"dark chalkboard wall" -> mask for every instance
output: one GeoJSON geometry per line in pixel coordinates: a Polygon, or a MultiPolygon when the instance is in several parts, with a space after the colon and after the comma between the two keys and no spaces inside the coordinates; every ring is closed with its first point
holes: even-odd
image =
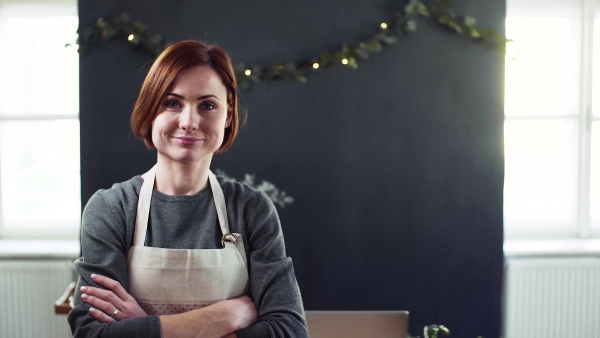
{"type": "MultiPolygon", "coordinates": [[[[248,109],[248,121],[230,152],[216,157],[212,165],[240,179],[244,173],[255,173],[258,179],[267,179],[296,199],[295,203],[280,211],[289,256],[293,258],[306,310],[379,310],[408,309],[411,313],[411,332],[418,335],[425,324],[435,323],[448,325],[455,337],[501,336],[503,152],[503,56],[495,51],[466,41],[428,21],[419,21],[418,31],[360,65],[357,70],[339,66],[313,73],[305,85],[294,81],[262,84],[241,95],[242,104],[248,109]]],[[[395,10],[402,8],[404,1],[378,0],[226,1],[109,0],[79,0],[80,25],[91,25],[100,17],[127,12],[173,41],[191,38],[220,44],[231,53],[234,62],[274,63],[311,57],[323,50],[363,39],[395,10]]],[[[111,42],[88,48],[80,61],[82,201],[84,205],[94,191],[146,171],[154,162],[155,156],[129,130],[129,117],[138,92],[152,59],[133,51],[126,42],[111,42]]],[[[504,30],[505,1],[480,0],[476,1],[454,1],[456,13],[475,16],[481,24],[504,30]]]]}

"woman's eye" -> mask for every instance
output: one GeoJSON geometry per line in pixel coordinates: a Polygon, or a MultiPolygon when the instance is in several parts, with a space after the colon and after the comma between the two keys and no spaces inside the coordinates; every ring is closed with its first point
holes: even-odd
{"type": "Polygon", "coordinates": [[[216,109],[216,106],[212,103],[208,102],[205,102],[200,104],[200,108],[203,110],[211,110],[216,109]]]}
{"type": "Polygon", "coordinates": [[[179,106],[178,102],[174,101],[168,101],[163,105],[167,108],[170,109],[174,109],[179,108],[179,106]]]}

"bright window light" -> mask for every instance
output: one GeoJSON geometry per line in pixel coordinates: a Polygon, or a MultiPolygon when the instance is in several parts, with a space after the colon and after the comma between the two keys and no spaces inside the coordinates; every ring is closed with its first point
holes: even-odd
{"type": "Polygon", "coordinates": [[[519,116],[544,115],[561,115],[574,114],[577,103],[577,91],[572,90],[572,85],[577,85],[576,78],[572,78],[570,74],[574,73],[573,68],[576,64],[573,59],[576,55],[572,52],[573,37],[571,32],[573,28],[569,20],[564,18],[508,17],[506,21],[506,35],[514,41],[507,44],[505,94],[505,114],[519,116]]]}
{"type": "Polygon", "coordinates": [[[575,28],[569,19],[557,17],[508,17],[506,21],[507,37],[514,41],[507,44],[505,69],[506,73],[505,88],[505,166],[504,215],[507,232],[543,232],[554,231],[558,233],[575,232],[577,227],[578,141],[578,101],[577,52],[572,51],[576,36],[573,32],[575,28]]]}
{"type": "Polygon", "coordinates": [[[506,120],[505,125],[505,152],[506,156],[505,179],[505,224],[510,227],[547,229],[551,228],[572,227],[576,225],[577,177],[577,121],[556,121],[506,120]]]}
{"type": "Polygon", "coordinates": [[[78,23],[76,3],[65,4],[51,3],[29,3],[21,2],[0,5],[0,95],[0,238],[51,238],[76,239],[78,235],[81,208],[80,193],[78,97],[78,54],[75,47],[64,47],[75,42],[78,23]]]}

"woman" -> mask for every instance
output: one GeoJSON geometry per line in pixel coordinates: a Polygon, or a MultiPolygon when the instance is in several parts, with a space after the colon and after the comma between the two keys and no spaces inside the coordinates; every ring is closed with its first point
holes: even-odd
{"type": "Polygon", "coordinates": [[[274,205],[265,195],[244,185],[217,178],[209,169],[213,154],[226,151],[233,143],[238,129],[237,85],[229,56],[221,48],[194,41],[183,41],[168,47],[155,61],[144,82],[131,118],[133,132],[149,147],[157,150],[157,164],[146,173],[96,193],[91,197],[83,212],[81,242],[83,255],[75,264],[80,275],[74,308],[67,318],[76,337],[308,337],[303,307],[291,260],[286,255],[280,224],[274,205]]]}

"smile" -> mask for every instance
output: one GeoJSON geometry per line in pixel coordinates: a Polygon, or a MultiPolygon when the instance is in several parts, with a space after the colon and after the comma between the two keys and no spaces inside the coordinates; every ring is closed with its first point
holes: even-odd
{"type": "Polygon", "coordinates": [[[194,145],[204,140],[192,137],[172,137],[178,142],[183,145],[194,145]]]}

